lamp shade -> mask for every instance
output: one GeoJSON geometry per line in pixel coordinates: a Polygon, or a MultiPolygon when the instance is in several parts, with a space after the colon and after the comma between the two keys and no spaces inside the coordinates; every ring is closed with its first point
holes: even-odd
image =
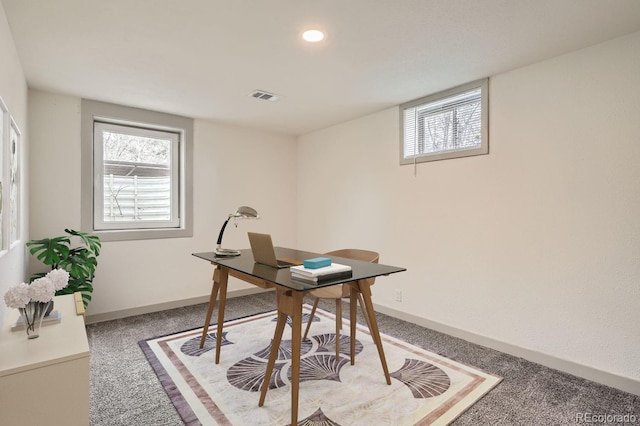
{"type": "Polygon", "coordinates": [[[246,206],[240,206],[233,215],[234,218],[259,218],[258,212],[254,209],[250,207],[246,206]]]}

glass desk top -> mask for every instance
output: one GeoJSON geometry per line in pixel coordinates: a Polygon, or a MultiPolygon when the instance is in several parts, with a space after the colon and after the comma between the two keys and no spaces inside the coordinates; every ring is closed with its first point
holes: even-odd
{"type": "Polygon", "coordinates": [[[295,291],[306,291],[340,284],[344,283],[387,275],[399,272],[406,271],[406,268],[374,263],[310,252],[280,247],[275,247],[276,257],[281,258],[293,259],[301,261],[317,257],[331,257],[333,262],[352,266],[352,277],[332,280],[315,284],[307,283],[292,279],[289,268],[275,268],[255,262],[250,249],[241,250],[240,256],[230,257],[217,257],[214,252],[193,253],[194,256],[231,269],[295,291]]]}

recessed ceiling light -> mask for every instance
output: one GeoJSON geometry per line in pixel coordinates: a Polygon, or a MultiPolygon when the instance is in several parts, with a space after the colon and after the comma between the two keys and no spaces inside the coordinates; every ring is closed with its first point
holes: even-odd
{"type": "Polygon", "coordinates": [[[321,41],[324,39],[325,35],[322,31],[314,29],[310,29],[303,32],[302,37],[305,41],[313,43],[321,41]]]}

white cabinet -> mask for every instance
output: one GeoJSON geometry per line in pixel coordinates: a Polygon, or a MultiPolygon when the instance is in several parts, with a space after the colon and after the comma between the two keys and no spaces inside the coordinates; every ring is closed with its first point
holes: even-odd
{"type": "Polygon", "coordinates": [[[11,331],[11,327],[15,322],[19,314],[18,309],[11,309],[0,333],[0,425],[44,425],[87,426],[89,422],[89,349],[81,303],[79,309],[81,313],[77,313],[75,295],[65,295],[54,297],[54,309],[62,313],[61,322],[41,327],[39,338],[28,340],[25,330],[11,331]]]}

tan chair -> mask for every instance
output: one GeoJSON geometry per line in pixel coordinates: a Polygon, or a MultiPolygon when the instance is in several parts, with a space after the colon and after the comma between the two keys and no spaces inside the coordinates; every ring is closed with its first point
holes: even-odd
{"type": "MultiPolygon", "coordinates": [[[[315,298],[303,339],[306,339],[318,304],[320,299],[335,299],[336,303],[336,357],[339,357],[340,351],[340,334],[342,327],[342,298],[350,298],[350,287],[348,283],[345,284],[332,286],[311,291],[310,294],[315,298]]],[[[374,263],[378,263],[379,258],[379,254],[376,252],[358,249],[343,249],[326,253],[326,255],[346,258],[374,263]]],[[[369,320],[361,294],[358,294],[360,304],[365,320],[369,326],[369,320]]],[[[371,278],[365,281],[372,285],[375,283],[375,278],[371,278]]]]}

